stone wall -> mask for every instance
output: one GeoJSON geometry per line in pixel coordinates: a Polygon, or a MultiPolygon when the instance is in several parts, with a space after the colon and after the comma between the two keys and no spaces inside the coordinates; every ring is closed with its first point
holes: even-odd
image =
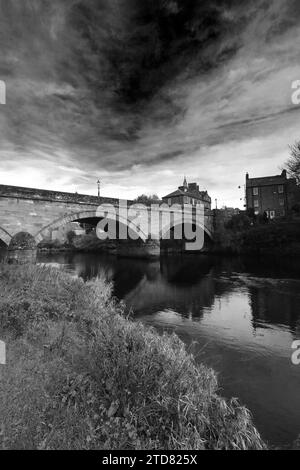
{"type": "Polygon", "coordinates": [[[35,200],[56,202],[63,203],[71,203],[88,205],[92,205],[96,206],[105,203],[113,204],[117,204],[119,200],[115,198],[109,198],[86,195],[74,193],[70,193],[37,189],[31,188],[27,188],[3,185],[0,185],[0,197],[35,200]]]}
{"type": "MultiPolygon", "coordinates": [[[[72,213],[76,217],[80,213],[86,213],[86,216],[90,215],[94,217],[97,206],[93,205],[80,204],[76,203],[55,202],[43,200],[33,199],[12,198],[0,196],[0,227],[10,234],[11,236],[19,232],[27,232],[35,236],[43,229],[48,226],[59,220],[70,216],[70,220],[66,221],[66,223],[72,222],[72,213]]],[[[51,230],[46,237],[51,238],[51,230]]],[[[54,228],[59,229],[59,224],[54,228]]]]}
{"type": "MultiPolygon", "coordinates": [[[[9,245],[11,238],[20,232],[24,232],[32,235],[37,244],[43,241],[63,240],[72,223],[79,220],[94,223],[97,218],[97,208],[102,204],[110,204],[115,206],[119,206],[119,200],[112,198],[100,198],[93,196],[35,189],[0,185],[0,239],[9,245]]],[[[130,240],[128,244],[120,245],[119,250],[120,254],[129,255],[130,249],[133,256],[153,256],[159,255],[160,250],[160,243],[155,241],[147,241],[145,247],[135,242],[131,244],[130,240]]],[[[206,215],[205,225],[209,232],[213,233],[213,212],[208,212],[206,215]]],[[[151,213],[146,209],[150,221],[151,213]]],[[[131,204],[132,200],[127,202],[131,204]]]]}

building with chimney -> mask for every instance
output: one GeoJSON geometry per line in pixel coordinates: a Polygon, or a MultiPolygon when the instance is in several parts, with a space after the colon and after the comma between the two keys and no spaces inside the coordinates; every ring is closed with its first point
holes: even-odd
{"type": "Polygon", "coordinates": [[[246,177],[246,204],[247,210],[252,209],[254,210],[255,215],[262,215],[266,213],[269,219],[273,219],[281,217],[285,217],[291,213],[293,207],[300,199],[300,191],[295,179],[288,179],[286,169],[279,175],[255,178],[251,178],[247,172],[246,177]]]}
{"type": "Polygon", "coordinates": [[[186,177],[184,177],[183,185],[181,186],[175,191],[162,198],[163,202],[170,206],[175,204],[179,204],[181,205],[186,204],[190,204],[194,206],[203,204],[206,211],[211,209],[211,199],[207,192],[208,191],[200,191],[198,183],[187,183],[186,177]]]}

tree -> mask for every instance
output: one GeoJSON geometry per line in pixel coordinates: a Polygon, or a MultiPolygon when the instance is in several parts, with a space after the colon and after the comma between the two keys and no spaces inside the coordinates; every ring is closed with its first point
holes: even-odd
{"type": "Polygon", "coordinates": [[[263,214],[259,214],[257,218],[258,224],[262,225],[265,224],[269,223],[269,221],[270,221],[267,213],[266,210],[263,214]]]}
{"type": "Polygon", "coordinates": [[[292,209],[295,213],[300,215],[300,203],[297,203],[293,205],[292,209]]]}
{"type": "Polygon", "coordinates": [[[251,218],[252,223],[254,223],[256,219],[256,216],[254,208],[248,208],[246,212],[247,218],[248,216],[250,220],[251,218]]]}
{"type": "Polygon", "coordinates": [[[247,230],[250,226],[251,225],[251,221],[249,217],[247,215],[243,214],[239,214],[235,215],[227,222],[226,227],[228,229],[236,232],[239,231],[247,230]]]}
{"type": "Polygon", "coordinates": [[[288,172],[291,177],[296,179],[298,184],[300,184],[300,141],[295,142],[291,147],[290,145],[290,158],[287,160],[286,165],[288,172]]]}
{"type": "Polygon", "coordinates": [[[69,230],[71,231],[68,231],[66,235],[67,241],[69,245],[73,245],[73,241],[76,236],[76,234],[73,230],[69,230]]]}
{"type": "Polygon", "coordinates": [[[139,204],[149,205],[154,204],[158,204],[160,201],[159,197],[155,194],[151,195],[147,195],[143,194],[139,196],[132,202],[139,204]]]}

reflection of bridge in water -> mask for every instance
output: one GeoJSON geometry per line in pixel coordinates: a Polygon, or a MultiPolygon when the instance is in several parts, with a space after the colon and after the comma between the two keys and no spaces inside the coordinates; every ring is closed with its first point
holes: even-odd
{"type": "MultiPolygon", "coordinates": [[[[102,198],[91,196],[34,189],[0,185],[0,240],[15,253],[16,258],[22,257],[20,253],[30,250],[34,251],[40,242],[52,240],[53,234],[62,227],[73,222],[89,224],[96,226],[104,217],[98,207],[107,204],[114,210],[107,210],[105,215],[107,219],[115,217],[117,225],[117,251],[119,255],[134,256],[159,256],[162,251],[185,251],[188,240],[174,240],[174,226],[170,226],[170,234],[171,240],[164,240],[166,233],[161,231],[158,237],[154,239],[149,235],[144,236],[138,224],[129,217],[124,217],[119,205],[119,200],[111,198],[102,198]],[[121,240],[118,236],[121,225],[136,233],[136,240],[129,239],[121,240]]],[[[200,227],[205,235],[206,244],[213,239],[214,227],[214,211],[205,212],[201,226],[201,228],[194,208],[190,220],[192,231],[200,227]]],[[[163,217],[171,211],[165,206],[157,206],[158,217],[163,217]]],[[[150,226],[153,211],[145,207],[143,216],[148,217],[150,226]]]]}

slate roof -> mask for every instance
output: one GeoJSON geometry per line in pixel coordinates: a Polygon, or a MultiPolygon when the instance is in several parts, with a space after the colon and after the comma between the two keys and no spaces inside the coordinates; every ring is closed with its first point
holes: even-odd
{"type": "Polygon", "coordinates": [[[288,180],[283,176],[281,175],[276,175],[274,176],[265,177],[253,178],[249,178],[246,182],[246,186],[251,188],[252,187],[265,186],[286,184],[288,180]]]}
{"type": "Polygon", "coordinates": [[[204,195],[205,196],[209,197],[208,196],[207,192],[199,192],[183,191],[179,189],[175,191],[166,196],[163,197],[163,199],[172,198],[172,197],[181,196],[187,196],[196,199],[203,200],[204,195]]]}

